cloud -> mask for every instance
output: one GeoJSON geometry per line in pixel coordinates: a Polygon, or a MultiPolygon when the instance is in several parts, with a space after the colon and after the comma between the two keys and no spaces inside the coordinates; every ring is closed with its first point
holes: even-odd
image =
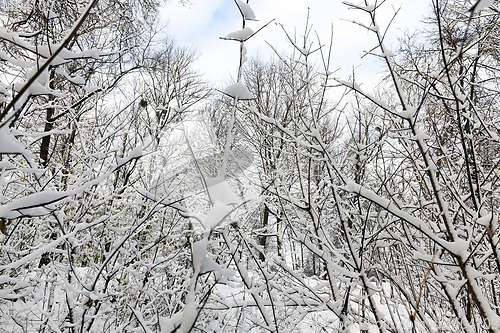
{"type": "MultiPolygon", "coordinates": [[[[372,57],[361,58],[364,50],[368,50],[375,45],[376,40],[362,28],[346,20],[366,21],[370,17],[359,11],[350,9],[339,1],[323,0],[251,0],[250,4],[257,16],[258,22],[250,22],[246,24],[255,31],[274,18],[285,27],[290,36],[302,42],[309,8],[309,21],[312,26],[310,37],[316,47],[318,46],[317,33],[323,45],[328,44],[333,24],[333,69],[343,67],[338,75],[345,77],[351,75],[353,67],[361,66],[371,71],[381,70],[382,62],[372,57]]],[[[242,23],[241,16],[233,0],[194,0],[193,4],[185,7],[175,4],[168,4],[162,12],[163,18],[169,21],[168,31],[182,44],[195,47],[200,55],[196,63],[197,68],[213,81],[223,86],[236,76],[238,63],[239,47],[238,42],[221,40],[218,38],[241,28],[242,23]]],[[[387,39],[387,45],[394,44],[397,36],[402,34],[400,29],[417,26],[422,16],[427,10],[427,3],[407,1],[401,5],[402,0],[390,0],[383,5],[377,14],[381,27],[385,27],[391,19],[395,8],[402,7],[394,22],[387,39]]],[[[273,53],[266,41],[277,48],[281,52],[291,52],[293,48],[279,25],[272,23],[246,43],[249,58],[257,56],[268,57],[273,53]]],[[[364,76],[361,72],[359,78],[364,76]]]]}

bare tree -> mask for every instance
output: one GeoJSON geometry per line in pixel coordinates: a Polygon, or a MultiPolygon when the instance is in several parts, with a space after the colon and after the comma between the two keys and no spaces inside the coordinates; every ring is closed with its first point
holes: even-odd
{"type": "Polygon", "coordinates": [[[426,29],[405,37],[394,56],[384,43],[388,27],[377,21],[384,1],[344,4],[364,14],[367,20],[352,22],[373,36],[373,48],[366,54],[380,58],[387,67],[387,75],[373,93],[354,78],[334,78],[331,68],[332,42],[325,45],[312,33],[310,16],[299,39],[282,27],[293,51],[270,60],[246,60],[246,41],[264,28],[247,2],[235,0],[242,18],[242,28],[223,37],[240,48],[240,63],[235,83],[216,93],[210,102],[204,84],[190,66],[195,54],[168,41],[156,41],[154,21],[141,16],[151,3],[116,1],[90,2],[83,12],[74,3],[52,5],[42,2],[30,7],[6,7],[2,20],[8,22],[0,32],[2,83],[0,125],[0,231],[4,237],[0,257],[0,293],[1,327],[10,331],[111,331],[135,330],[170,332],[221,331],[357,331],[402,332],[500,331],[500,259],[498,219],[498,58],[496,45],[498,12],[493,1],[471,3],[449,0],[434,0],[426,29]],[[214,131],[214,150],[199,155],[194,142],[178,126],[201,99],[214,131]],[[237,151],[250,152],[253,164],[243,165],[237,151]]]}
{"type": "Polygon", "coordinates": [[[161,292],[149,287],[149,282],[169,287],[179,277],[155,278],[169,264],[187,254],[186,241],[172,236],[181,218],[177,213],[186,210],[178,203],[183,196],[172,195],[172,200],[166,200],[169,191],[158,193],[163,196],[159,203],[147,186],[132,187],[141,181],[142,158],[159,147],[153,144],[168,124],[176,120],[173,116],[149,125],[142,118],[157,112],[141,104],[140,95],[115,108],[109,101],[127,80],[126,76],[138,75],[141,70],[153,76],[161,69],[172,76],[167,83],[175,88],[156,86],[157,93],[187,104],[183,110],[177,110],[176,115],[182,120],[182,112],[188,112],[202,88],[191,67],[192,54],[168,42],[162,50],[173,52],[167,57],[155,59],[157,68],[151,67],[151,60],[157,51],[152,49],[157,27],[154,2],[90,1],[82,9],[78,3],[36,1],[32,3],[11,3],[1,9],[4,22],[0,34],[2,53],[2,109],[0,113],[0,155],[2,159],[0,209],[1,231],[3,235],[0,265],[2,328],[11,331],[115,331],[119,327],[144,325],[144,318],[157,318],[158,312],[176,311],[168,300],[157,307],[161,292]]]}

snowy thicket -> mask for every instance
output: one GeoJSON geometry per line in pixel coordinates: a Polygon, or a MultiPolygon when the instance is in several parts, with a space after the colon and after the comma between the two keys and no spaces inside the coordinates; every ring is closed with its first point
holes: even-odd
{"type": "Polygon", "coordinates": [[[363,13],[367,20],[352,22],[373,37],[373,48],[367,53],[385,62],[387,77],[371,92],[354,78],[334,78],[331,43],[318,42],[308,19],[304,33],[298,37],[283,27],[283,37],[290,41],[291,51],[263,61],[248,59],[246,42],[266,27],[248,2],[236,0],[242,25],[229,28],[223,39],[240,49],[234,84],[210,91],[192,68],[194,53],[157,36],[156,1],[0,1],[0,332],[6,332],[337,332],[500,332],[500,260],[498,179],[500,175],[498,13],[493,0],[473,2],[435,0],[424,31],[401,40],[397,50],[389,50],[383,41],[388,22],[377,22],[377,13],[386,9],[379,2],[345,2],[346,6],[363,13]],[[197,118],[205,123],[200,131],[184,120],[197,118]]]}

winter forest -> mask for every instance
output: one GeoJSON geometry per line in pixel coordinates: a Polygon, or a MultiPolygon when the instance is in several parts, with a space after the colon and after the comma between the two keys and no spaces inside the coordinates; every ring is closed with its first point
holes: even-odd
{"type": "Polygon", "coordinates": [[[339,77],[332,59],[332,40],[322,40],[312,27],[315,19],[304,12],[304,23],[296,28],[280,26],[290,51],[276,50],[267,59],[247,57],[247,41],[278,21],[260,21],[251,1],[233,0],[241,22],[219,38],[239,49],[239,66],[226,69],[234,73],[231,84],[214,87],[193,65],[197,53],[163,34],[159,11],[170,3],[159,0],[0,0],[0,332],[291,332],[500,332],[500,3],[494,0],[428,0],[428,13],[417,30],[408,32],[389,48],[386,39],[392,20],[377,21],[382,13],[398,14],[382,0],[353,0],[342,3],[363,18],[350,24],[365,31],[371,42],[362,57],[372,57],[385,67],[375,86],[358,81],[355,74],[339,77]]]}

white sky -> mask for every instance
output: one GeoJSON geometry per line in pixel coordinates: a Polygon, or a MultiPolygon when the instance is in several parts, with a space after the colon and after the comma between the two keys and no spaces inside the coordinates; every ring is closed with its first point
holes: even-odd
{"type": "MultiPolygon", "coordinates": [[[[382,67],[382,62],[372,56],[361,59],[364,50],[368,50],[375,45],[374,35],[367,33],[365,29],[346,20],[355,20],[359,22],[369,22],[368,13],[350,9],[339,0],[250,0],[249,4],[253,9],[259,21],[246,23],[255,31],[274,18],[285,27],[291,35],[296,27],[298,37],[303,36],[307,13],[307,8],[310,7],[310,21],[313,25],[314,45],[318,45],[314,32],[317,32],[323,44],[328,44],[332,25],[334,30],[333,49],[333,64],[331,70],[342,68],[335,75],[346,80],[356,66],[356,80],[370,80],[382,67]]],[[[181,45],[192,46],[198,53],[199,57],[194,66],[204,73],[206,78],[220,87],[226,86],[236,76],[239,57],[239,42],[218,39],[234,31],[241,29],[241,16],[233,0],[191,0],[192,5],[182,6],[173,1],[161,11],[162,20],[169,22],[168,31],[181,45]]],[[[396,8],[401,8],[390,29],[386,43],[392,50],[396,46],[396,38],[402,35],[402,30],[411,29],[419,25],[422,18],[430,10],[430,1],[422,0],[388,0],[377,12],[379,25],[384,29],[392,17],[396,8]]],[[[292,47],[282,29],[277,25],[272,23],[246,42],[249,58],[258,56],[265,58],[271,55],[272,51],[265,41],[276,47],[281,52],[292,52],[292,47]]],[[[365,1],[351,0],[350,2],[358,4],[365,1]]]]}

